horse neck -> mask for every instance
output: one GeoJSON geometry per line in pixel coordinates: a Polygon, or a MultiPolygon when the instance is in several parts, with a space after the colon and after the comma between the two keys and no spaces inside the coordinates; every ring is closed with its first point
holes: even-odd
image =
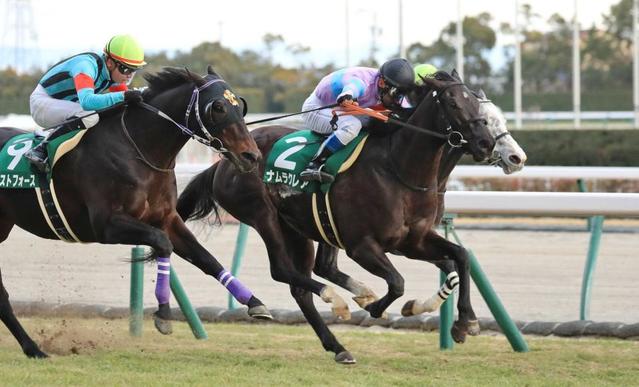
{"type": "MultiPolygon", "coordinates": [[[[391,135],[391,145],[390,156],[397,172],[403,180],[414,186],[436,188],[438,172],[443,149],[444,141],[425,133],[418,132],[405,128],[400,128],[391,135]]],[[[407,122],[419,127],[435,131],[439,131],[437,107],[435,101],[431,100],[426,102],[422,102],[407,122]]]]}
{"type": "MultiPolygon", "coordinates": [[[[126,118],[126,124],[129,134],[144,157],[153,165],[159,168],[173,168],[177,155],[189,139],[175,124],[150,111],[143,109],[136,109],[135,113],[131,112],[130,119],[126,118]]],[[[150,103],[178,123],[183,124],[188,99],[175,98],[171,100],[158,98],[150,103]]]]}
{"type": "Polygon", "coordinates": [[[447,181],[455,166],[456,166],[463,155],[464,152],[458,147],[454,148],[447,144],[444,148],[443,155],[440,164],[438,172],[438,192],[444,192],[445,190],[447,181]]]}

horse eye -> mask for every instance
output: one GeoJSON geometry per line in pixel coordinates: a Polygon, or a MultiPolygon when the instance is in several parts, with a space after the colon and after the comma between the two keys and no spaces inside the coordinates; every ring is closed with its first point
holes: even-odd
{"type": "Polygon", "coordinates": [[[213,108],[216,112],[220,113],[224,113],[226,112],[226,108],[223,102],[218,100],[213,103],[213,108]]]}

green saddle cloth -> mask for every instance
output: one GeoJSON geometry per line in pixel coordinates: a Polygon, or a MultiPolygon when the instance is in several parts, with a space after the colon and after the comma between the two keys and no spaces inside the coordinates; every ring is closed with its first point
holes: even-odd
{"type": "MultiPolygon", "coordinates": [[[[23,157],[28,151],[39,144],[43,139],[37,138],[33,132],[22,134],[13,137],[7,141],[0,152],[0,188],[9,189],[30,189],[40,187],[36,177],[36,171],[32,166],[29,160],[23,157]]],[[[49,163],[55,159],[55,155],[61,144],[74,137],[81,130],[76,130],[58,137],[47,144],[48,156],[49,163]]],[[[49,181],[51,177],[51,171],[47,177],[49,181]]]]}
{"type": "MultiPolygon", "coordinates": [[[[307,182],[301,181],[299,176],[317,152],[325,137],[308,130],[294,132],[277,140],[268,156],[262,181],[268,184],[284,184],[295,190],[311,193],[318,192],[327,192],[330,187],[331,183],[321,184],[315,181],[307,182]]],[[[369,133],[362,132],[346,146],[328,158],[322,170],[335,177],[343,164],[347,161],[352,162],[358,155],[369,133]]]]}

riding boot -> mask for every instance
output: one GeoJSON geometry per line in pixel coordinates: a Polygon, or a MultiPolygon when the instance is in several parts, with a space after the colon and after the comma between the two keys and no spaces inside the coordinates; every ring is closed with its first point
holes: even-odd
{"type": "Polygon", "coordinates": [[[303,181],[317,181],[321,183],[331,183],[334,181],[334,177],[327,173],[322,170],[326,161],[334,152],[323,144],[322,146],[323,148],[317,153],[313,159],[300,174],[300,179],[303,181]]]}
{"type": "Polygon", "coordinates": [[[74,118],[51,130],[42,142],[33,148],[24,155],[39,172],[48,173],[50,170],[48,163],[47,144],[51,141],[74,130],[78,130],[87,129],[81,117],[72,117],[74,118]]]}

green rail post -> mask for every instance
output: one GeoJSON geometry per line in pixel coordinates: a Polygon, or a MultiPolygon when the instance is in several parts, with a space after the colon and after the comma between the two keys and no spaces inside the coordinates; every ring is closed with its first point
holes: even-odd
{"type": "Polygon", "coordinates": [[[207,339],[208,336],[199,317],[194,309],[185,292],[172,265],[170,271],[170,284],[171,290],[177,301],[194,335],[198,339],[207,339]]]}
{"type": "MultiPolygon", "coordinates": [[[[231,269],[231,273],[234,277],[238,276],[240,267],[241,267],[242,258],[244,254],[246,246],[246,242],[248,231],[248,227],[245,223],[240,223],[238,234],[236,240],[235,249],[231,269]]],[[[228,309],[231,310],[237,307],[235,298],[229,292],[228,299],[228,309]]]]}
{"type": "MultiPolygon", "coordinates": [[[[440,335],[439,339],[440,345],[440,350],[448,350],[453,349],[454,344],[451,333],[454,317],[455,292],[452,292],[447,299],[440,307],[440,335]]],[[[442,220],[445,236],[448,240],[449,233],[453,227],[453,221],[454,215],[449,214],[445,214],[442,220]]],[[[446,276],[444,272],[440,272],[440,285],[446,282],[446,276]]]]}
{"type": "Polygon", "coordinates": [[[500,327],[502,331],[506,336],[512,347],[516,352],[528,352],[529,348],[520,331],[507,312],[492,286],[490,282],[479,264],[477,259],[472,251],[468,249],[470,260],[470,272],[472,278],[500,327]]]}
{"type": "MultiPolygon", "coordinates": [[[[528,346],[521,333],[510,317],[493,288],[490,282],[480,266],[476,257],[470,249],[465,249],[468,251],[470,263],[470,274],[484,300],[487,304],[497,322],[509,341],[513,349],[517,352],[528,352],[528,346]]],[[[459,237],[451,227],[451,232],[459,245],[463,245],[459,237]]]]}
{"type": "Polygon", "coordinates": [[[131,266],[130,293],[130,305],[129,328],[130,335],[136,337],[141,337],[143,329],[143,288],[144,266],[143,260],[144,258],[144,247],[137,246],[132,248],[131,254],[132,258],[131,266]]]}
{"type": "Polygon", "coordinates": [[[593,278],[603,229],[604,216],[591,216],[591,233],[587,258],[582,281],[580,311],[580,320],[589,320],[590,302],[593,278]]]}
{"type": "MultiPolygon", "coordinates": [[[[585,183],[583,179],[577,179],[577,185],[580,192],[587,192],[587,189],[585,183]]],[[[587,229],[588,231],[592,231],[592,217],[588,217],[590,218],[587,218],[587,229]]]]}

